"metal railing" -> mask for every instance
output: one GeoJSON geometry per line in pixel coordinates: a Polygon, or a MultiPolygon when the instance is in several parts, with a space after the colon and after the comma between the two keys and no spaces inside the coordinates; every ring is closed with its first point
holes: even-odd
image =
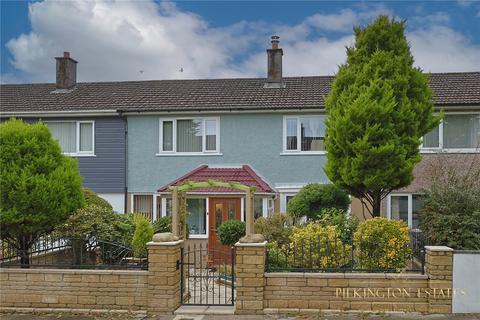
{"type": "Polygon", "coordinates": [[[43,235],[29,248],[23,250],[13,243],[5,240],[0,242],[0,267],[42,268],[95,269],[148,269],[148,264],[147,259],[139,259],[133,258],[133,253],[131,248],[127,245],[93,238],[89,239],[79,238],[61,238],[50,235],[43,235]]]}
{"type": "Polygon", "coordinates": [[[380,245],[362,240],[349,243],[342,242],[339,238],[329,239],[319,237],[288,244],[280,247],[268,245],[265,271],[270,272],[387,272],[391,273],[406,272],[417,272],[424,273],[425,255],[424,248],[425,242],[420,233],[411,233],[410,242],[404,245],[397,245],[393,242],[388,245],[380,245]]]}

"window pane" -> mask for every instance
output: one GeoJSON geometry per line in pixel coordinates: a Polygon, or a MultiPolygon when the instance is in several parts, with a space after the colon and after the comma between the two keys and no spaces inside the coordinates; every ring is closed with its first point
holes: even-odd
{"type": "Polygon", "coordinates": [[[76,153],[76,122],[50,122],[45,124],[49,127],[53,137],[58,140],[61,148],[62,152],[67,153],[76,153]]]}
{"type": "Polygon", "coordinates": [[[202,120],[177,120],[177,152],[202,152],[202,120]]]}
{"type": "Polygon", "coordinates": [[[289,150],[297,150],[297,119],[295,118],[293,119],[287,119],[286,122],[286,132],[287,130],[286,137],[286,149],[289,150]]]}
{"type": "Polygon", "coordinates": [[[421,195],[412,195],[412,225],[411,229],[418,229],[419,227],[419,212],[422,208],[423,204],[423,200],[421,195]]]}
{"type": "Polygon", "coordinates": [[[172,199],[170,198],[166,198],[166,209],[165,216],[171,216],[172,214],[172,199]]]}
{"type": "Polygon", "coordinates": [[[391,196],[391,218],[397,220],[401,220],[405,221],[408,225],[408,196],[391,196]]]}
{"type": "Polygon", "coordinates": [[[189,214],[187,215],[186,219],[189,229],[190,235],[199,234],[206,234],[206,199],[187,199],[187,210],[189,214]]]}
{"type": "Polygon", "coordinates": [[[480,140],[480,115],[467,115],[469,114],[462,115],[458,115],[446,115],[444,121],[444,129],[443,133],[444,139],[444,148],[475,148],[479,146],[480,140]]]}
{"type": "Polygon", "coordinates": [[[300,118],[301,128],[301,151],[319,151],[324,150],[324,125],[322,117],[310,117],[308,118],[300,118]]]}
{"type": "Polygon", "coordinates": [[[146,215],[149,219],[153,219],[153,197],[150,195],[134,195],[134,205],[133,212],[136,213],[142,213],[146,215]]]}
{"type": "Polygon", "coordinates": [[[423,148],[438,148],[439,146],[439,128],[438,126],[435,128],[430,132],[426,134],[423,138],[423,148]]]}
{"type": "Polygon", "coordinates": [[[254,200],[254,218],[256,219],[263,216],[263,198],[255,197],[254,200]]]}
{"type": "Polygon", "coordinates": [[[163,139],[162,144],[162,150],[165,151],[173,151],[173,121],[163,121],[162,135],[163,139]]]}
{"type": "Polygon", "coordinates": [[[91,123],[81,123],[79,124],[80,128],[80,139],[79,143],[80,149],[79,151],[84,152],[89,152],[87,151],[93,152],[93,124],[91,123]]]}
{"type": "Polygon", "coordinates": [[[216,124],[216,120],[206,120],[205,123],[205,138],[206,144],[205,149],[208,151],[215,151],[216,149],[216,129],[217,131],[216,124]]]}

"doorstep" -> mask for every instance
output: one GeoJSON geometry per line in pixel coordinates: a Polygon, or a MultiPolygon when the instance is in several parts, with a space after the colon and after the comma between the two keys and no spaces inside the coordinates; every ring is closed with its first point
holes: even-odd
{"type": "Polygon", "coordinates": [[[174,314],[179,315],[233,315],[234,313],[234,306],[181,306],[181,307],[177,309],[174,313],[174,314]]]}

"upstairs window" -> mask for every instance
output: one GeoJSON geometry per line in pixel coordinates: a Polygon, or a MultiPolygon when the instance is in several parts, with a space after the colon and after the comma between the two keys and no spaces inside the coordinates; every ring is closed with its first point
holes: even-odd
{"type": "Polygon", "coordinates": [[[425,151],[432,150],[430,151],[441,150],[451,151],[474,150],[480,148],[480,114],[476,113],[477,114],[446,114],[441,124],[423,137],[422,148],[425,151]]]}
{"type": "Polygon", "coordinates": [[[325,132],[324,116],[288,116],[284,118],[284,152],[289,153],[323,153],[325,150],[324,146],[325,132]]]}
{"type": "Polygon", "coordinates": [[[219,144],[219,118],[197,118],[185,119],[181,119],[160,119],[160,140],[159,151],[161,154],[176,153],[191,153],[195,154],[204,153],[217,153],[219,144]]]}
{"type": "Polygon", "coordinates": [[[45,123],[49,128],[54,138],[58,140],[62,151],[65,154],[76,156],[89,155],[94,155],[94,146],[95,142],[94,137],[94,121],[46,121],[45,123]]]}

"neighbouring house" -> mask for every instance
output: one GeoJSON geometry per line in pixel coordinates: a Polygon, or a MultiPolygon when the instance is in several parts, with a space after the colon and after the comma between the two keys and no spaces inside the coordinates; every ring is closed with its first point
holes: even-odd
{"type": "MultiPolygon", "coordinates": [[[[305,184],[314,182],[329,183],[323,169],[326,159],[324,147],[325,119],[324,101],[333,80],[332,76],[282,77],[282,49],[278,47],[278,39],[273,39],[271,48],[267,50],[267,78],[176,80],[75,83],[67,89],[58,87],[58,73],[67,72],[66,78],[73,79],[75,74],[57,67],[57,84],[18,84],[1,86],[1,117],[18,117],[40,119],[49,123],[61,120],[58,124],[49,124],[65,152],[78,158],[85,185],[111,201],[110,194],[122,196],[126,212],[144,212],[153,219],[170,215],[171,196],[168,187],[187,181],[215,180],[236,181],[257,188],[254,204],[256,217],[267,216],[273,212],[285,212],[289,201],[305,184]],[[88,156],[83,153],[85,148],[90,150],[88,156]],[[83,130],[92,129],[90,136],[83,130]]],[[[439,157],[459,156],[466,160],[478,156],[480,139],[480,72],[459,73],[430,73],[430,86],[434,93],[434,102],[437,110],[445,109],[445,120],[439,127],[425,136],[422,149],[425,158],[415,169],[416,178],[412,185],[390,195],[384,205],[384,214],[392,218],[405,220],[413,228],[417,227],[417,209],[420,203],[417,194],[427,184],[429,163],[439,157]]],[[[221,189],[200,189],[188,194],[188,224],[191,238],[215,241],[215,230],[219,222],[232,217],[243,219],[244,196],[235,190],[221,189]]],[[[363,218],[361,203],[353,198],[351,212],[363,218]]]]}

